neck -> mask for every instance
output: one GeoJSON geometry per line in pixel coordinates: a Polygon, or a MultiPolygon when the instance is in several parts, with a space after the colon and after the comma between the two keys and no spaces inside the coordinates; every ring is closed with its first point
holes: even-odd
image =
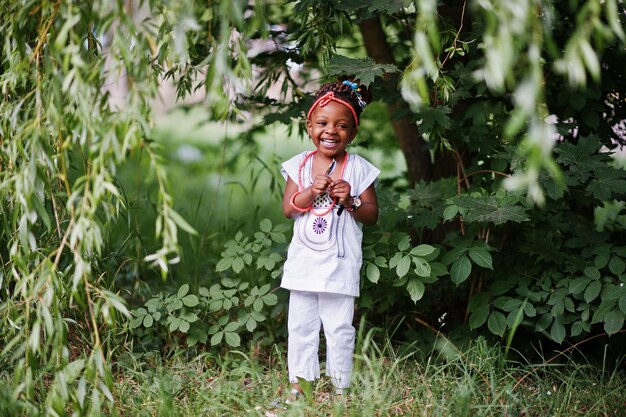
{"type": "Polygon", "coordinates": [[[345,158],[347,154],[346,150],[342,153],[337,155],[333,158],[328,157],[322,154],[316,150],[315,153],[316,154],[316,159],[320,158],[326,160],[330,162],[334,159],[338,164],[342,162],[345,158]]]}

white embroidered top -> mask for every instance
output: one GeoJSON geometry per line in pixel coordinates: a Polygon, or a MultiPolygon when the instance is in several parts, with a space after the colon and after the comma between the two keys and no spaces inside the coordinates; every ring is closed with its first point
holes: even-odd
{"type": "MultiPolygon", "coordinates": [[[[315,199],[312,211],[300,214],[295,220],[293,235],[288,251],[287,259],[284,265],[281,287],[291,290],[322,292],[329,292],[355,296],[359,295],[359,284],[362,261],[362,224],[354,220],[350,212],[345,209],[339,217],[337,213],[339,204],[325,216],[316,216],[314,212],[323,213],[331,205],[332,199],[325,194],[315,199]]],[[[380,171],[376,167],[360,156],[349,153],[343,179],[350,183],[352,195],[361,195],[371,184],[375,184],[380,171]]],[[[309,152],[303,152],[283,163],[281,171],[285,179],[289,178],[297,184],[299,175],[305,188],[311,184],[312,158],[308,159],[299,174],[300,164],[309,152]]]]}

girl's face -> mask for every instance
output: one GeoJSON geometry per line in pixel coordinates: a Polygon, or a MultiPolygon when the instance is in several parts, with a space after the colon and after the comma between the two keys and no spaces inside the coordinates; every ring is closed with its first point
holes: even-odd
{"type": "Polygon", "coordinates": [[[319,152],[330,158],[337,158],[341,159],[345,151],[346,147],[354,138],[358,130],[352,112],[344,105],[335,101],[331,101],[323,107],[319,106],[314,109],[309,120],[307,120],[307,130],[314,144],[319,152]]]}

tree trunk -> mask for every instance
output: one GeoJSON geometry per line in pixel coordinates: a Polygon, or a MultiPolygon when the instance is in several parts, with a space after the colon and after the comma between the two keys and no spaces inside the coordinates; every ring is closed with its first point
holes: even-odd
{"type": "MultiPolygon", "coordinates": [[[[406,160],[408,172],[408,179],[411,186],[420,180],[431,181],[433,175],[430,154],[426,143],[420,134],[416,124],[406,117],[397,118],[397,114],[412,114],[408,111],[408,104],[399,94],[394,102],[388,104],[388,112],[401,149],[406,160]]],[[[395,64],[391,48],[387,41],[386,35],[381,25],[380,18],[376,17],[360,21],[359,25],[364,41],[368,56],[372,58],[376,63],[385,64],[395,64]]],[[[399,73],[386,73],[383,80],[383,87],[388,91],[396,91],[400,78],[399,73]]]]}

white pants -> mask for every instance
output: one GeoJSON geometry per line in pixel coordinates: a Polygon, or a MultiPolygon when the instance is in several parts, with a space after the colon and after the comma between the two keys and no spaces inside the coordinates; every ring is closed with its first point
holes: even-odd
{"type": "Polygon", "coordinates": [[[310,381],[320,377],[319,352],[320,326],[323,326],[327,344],[326,361],[326,372],[336,388],[349,388],[353,364],[353,355],[355,344],[355,329],[352,324],[354,313],[355,297],[341,294],[298,291],[290,290],[288,321],[288,357],[289,379],[290,383],[297,383],[299,378],[310,381]]]}

